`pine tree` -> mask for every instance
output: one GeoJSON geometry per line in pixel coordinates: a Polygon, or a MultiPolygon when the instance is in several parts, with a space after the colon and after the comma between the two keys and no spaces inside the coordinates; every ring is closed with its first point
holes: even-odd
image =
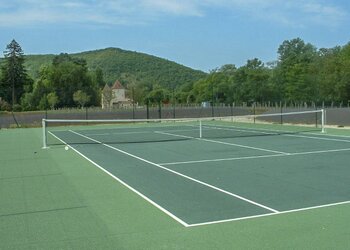
{"type": "Polygon", "coordinates": [[[20,45],[13,39],[10,44],[8,44],[5,51],[4,50],[4,55],[5,59],[1,69],[2,73],[1,86],[2,91],[1,91],[4,98],[7,102],[11,102],[13,107],[18,101],[23,93],[24,89],[24,85],[28,82],[29,78],[25,69],[24,64],[24,54],[20,45]]]}

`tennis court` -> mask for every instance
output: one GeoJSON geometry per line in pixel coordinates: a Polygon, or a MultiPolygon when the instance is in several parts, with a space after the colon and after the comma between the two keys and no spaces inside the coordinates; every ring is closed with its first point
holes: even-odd
{"type": "Polygon", "coordinates": [[[130,122],[101,122],[84,121],[47,122],[46,133],[41,128],[0,129],[0,249],[230,249],[234,248],[241,249],[346,249],[349,244],[349,189],[348,152],[349,130],[326,127],[326,133],[322,133],[320,116],[311,114],[304,118],[271,117],[264,119],[251,117],[251,123],[238,119],[203,119],[201,127],[198,120],[130,122]],[[43,137],[47,136],[45,142],[48,149],[43,149],[43,137]],[[63,141],[69,144],[70,149],[66,150],[63,141]]]}
{"type": "Polygon", "coordinates": [[[320,119],[311,114],[312,119],[316,121],[316,126],[304,126],[278,125],[264,122],[257,125],[254,117],[254,126],[232,121],[228,119],[213,119],[200,121],[199,130],[197,121],[187,121],[149,122],[106,125],[87,124],[83,126],[72,125],[72,120],[68,127],[56,126],[47,131],[48,146],[66,144],[77,153],[119,182],[184,226],[188,227],[288,213],[350,203],[350,171],[348,164],[350,157],[350,137],[330,135],[322,132],[320,119]]]}

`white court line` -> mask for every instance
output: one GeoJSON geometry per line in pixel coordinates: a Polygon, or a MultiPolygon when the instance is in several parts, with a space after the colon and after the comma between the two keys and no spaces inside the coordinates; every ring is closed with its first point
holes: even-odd
{"type": "Polygon", "coordinates": [[[350,138],[350,135],[339,135],[325,133],[327,134],[324,133],[322,134],[315,133],[307,132],[304,134],[308,134],[321,136],[326,137],[326,136],[331,137],[345,138],[343,139],[347,138],[350,138]]]}
{"type": "MultiPolygon", "coordinates": [[[[86,133],[86,135],[96,136],[113,135],[120,135],[137,134],[144,134],[149,132],[141,131],[130,131],[128,132],[120,132],[116,133],[115,131],[115,133],[111,132],[105,133],[86,133]]],[[[51,131],[54,132],[62,132],[62,130],[53,130],[55,131],[51,131]]],[[[84,130],[84,132],[85,132],[89,130],[84,130]]],[[[64,130],[63,132],[65,132],[64,130]]]]}
{"type": "Polygon", "coordinates": [[[184,161],[178,162],[174,162],[158,163],[158,164],[163,166],[174,165],[191,164],[196,163],[213,162],[228,161],[241,160],[252,159],[263,158],[267,158],[279,156],[287,156],[283,154],[276,154],[274,155],[268,155],[254,156],[240,157],[224,158],[214,159],[202,160],[184,161]]]}
{"type": "Polygon", "coordinates": [[[62,142],[81,156],[88,161],[113,178],[126,187],[150,203],[181,224],[186,227],[190,225],[185,222],[155,202],[129,185],[108,171],[95,162],[73,147],[65,142],[65,141],[55,135],[49,131],[50,134],[62,142]]]}
{"type": "MultiPolygon", "coordinates": [[[[147,134],[151,132],[158,132],[156,131],[148,130],[150,131],[144,130],[146,131],[134,131],[122,132],[118,132],[100,133],[87,133],[84,135],[91,136],[96,136],[113,135],[120,135],[137,134],[147,134]]],[[[175,131],[176,132],[185,132],[197,130],[197,129],[188,129],[184,130],[166,130],[169,132],[175,131]]]]}
{"type": "Polygon", "coordinates": [[[85,135],[92,136],[97,136],[112,135],[121,135],[136,134],[144,134],[149,132],[145,131],[132,131],[134,132],[128,131],[130,132],[120,132],[104,133],[95,133],[97,134],[93,133],[88,133],[85,135]]]}
{"type": "Polygon", "coordinates": [[[169,133],[164,132],[160,131],[156,131],[154,132],[166,135],[171,135],[171,136],[187,138],[194,139],[202,141],[210,142],[214,143],[227,145],[250,149],[262,151],[273,153],[288,155],[289,153],[284,152],[260,148],[254,147],[238,144],[225,142],[213,140],[201,138],[199,138],[188,136],[180,135],[169,133]]]}
{"type": "Polygon", "coordinates": [[[343,201],[345,202],[340,202],[327,204],[323,205],[308,207],[304,208],[281,211],[277,213],[272,213],[256,215],[243,217],[230,219],[214,221],[205,222],[203,223],[189,224],[188,227],[192,227],[208,225],[222,223],[250,219],[256,218],[265,217],[276,215],[286,214],[296,212],[304,211],[322,208],[336,206],[341,205],[350,204],[350,201],[343,201]]]}
{"type": "Polygon", "coordinates": [[[286,155],[290,154],[286,152],[272,150],[260,148],[248,146],[239,144],[223,142],[214,140],[204,139],[202,138],[201,140],[209,142],[217,143],[227,145],[235,146],[245,148],[256,150],[268,152],[280,154],[286,155]]]}
{"type": "Polygon", "coordinates": [[[323,150],[316,151],[300,152],[292,153],[289,155],[302,155],[315,154],[326,153],[335,152],[350,151],[350,148],[342,148],[344,149],[339,149],[323,150]]]}
{"type": "MultiPolygon", "coordinates": [[[[84,135],[91,136],[98,136],[115,135],[120,135],[137,134],[147,134],[153,132],[158,132],[156,131],[148,130],[150,131],[144,130],[146,131],[136,131],[120,132],[116,132],[98,133],[87,133],[84,135]]],[[[167,130],[164,132],[182,132],[195,131],[199,129],[184,129],[182,130],[167,130]]],[[[158,126],[153,128],[163,128],[158,126]]],[[[151,127],[147,127],[145,128],[149,128],[151,127]]]]}
{"type": "Polygon", "coordinates": [[[264,158],[280,157],[293,156],[301,155],[318,154],[336,152],[350,151],[350,148],[344,148],[342,149],[322,150],[318,151],[298,152],[296,153],[282,154],[267,155],[255,156],[239,157],[225,158],[217,159],[199,160],[176,162],[158,163],[158,164],[163,166],[172,165],[193,164],[197,163],[212,162],[228,161],[243,160],[253,159],[264,158]]]}
{"type": "MultiPolygon", "coordinates": [[[[195,131],[199,131],[199,129],[184,129],[180,130],[171,130],[157,131],[152,131],[157,133],[160,132],[184,132],[195,131]]],[[[186,125],[189,126],[191,125],[186,125]]]]}
{"type": "Polygon", "coordinates": [[[236,126],[218,125],[211,125],[205,124],[207,125],[202,125],[204,126],[209,129],[209,128],[214,129],[218,129],[222,128],[228,130],[239,131],[243,132],[258,133],[274,135],[279,135],[282,133],[294,133],[299,131],[292,131],[278,130],[259,128],[240,127],[236,126]]]}
{"type": "Polygon", "coordinates": [[[160,131],[154,131],[154,133],[156,133],[166,135],[170,135],[176,137],[186,138],[191,139],[198,139],[200,138],[196,138],[191,136],[180,135],[174,134],[168,132],[160,131]]]}
{"type": "Polygon", "coordinates": [[[221,125],[213,126],[215,125],[203,125],[203,128],[212,129],[235,131],[243,132],[247,132],[259,134],[274,135],[278,135],[280,134],[274,131],[269,132],[254,130],[251,129],[249,130],[243,128],[233,127],[229,127],[221,125]],[[233,128],[235,129],[232,129],[233,128]]]}
{"type": "Polygon", "coordinates": [[[297,137],[311,139],[321,140],[332,141],[341,142],[345,142],[350,143],[350,140],[343,139],[327,138],[317,137],[313,136],[299,135],[285,134],[281,135],[284,136],[297,137]]]}
{"type": "Polygon", "coordinates": [[[219,188],[210,184],[204,182],[191,177],[180,173],[162,166],[158,164],[145,159],[127,152],[107,144],[98,141],[92,138],[90,138],[77,132],[70,130],[69,131],[71,132],[85,138],[105,146],[112,149],[129,156],[149,164],[157,167],[174,174],[190,180],[197,183],[205,186],[215,190],[226,194],[244,201],[254,205],[265,209],[275,213],[279,212],[279,211],[259,203],[253,201],[239,195],[230,192],[219,188]]]}

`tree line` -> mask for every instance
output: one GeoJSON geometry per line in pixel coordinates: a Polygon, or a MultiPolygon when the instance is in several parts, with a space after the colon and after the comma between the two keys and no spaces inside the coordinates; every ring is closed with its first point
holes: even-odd
{"type": "Polygon", "coordinates": [[[350,100],[350,43],[342,47],[338,46],[330,49],[318,49],[310,43],[306,43],[300,38],[285,41],[278,47],[278,59],[272,63],[265,64],[257,58],[250,60],[243,66],[236,68],[235,65],[225,65],[213,71],[205,78],[193,84],[188,93],[194,102],[211,101],[223,103],[242,102],[250,103],[255,102],[263,103],[270,102],[281,102],[296,103],[311,102],[320,104],[322,102],[331,103],[329,102],[348,103],[350,100]]]}
{"type": "MultiPolygon", "coordinates": [[[[251,103],[284,102],[293,103],[312,102],[316,103],[327,102],[349,103],[350,99],[350,43],[344,46],[338,46],[328,49],[324,48],[318,49],[313,45],[305,42],[299,38],[285,40],[277,50],[278,56],[277,60],[266,64],[257,58],[248,60],[245,65],[238,67],[232,64],[228,64],[213,70],[197,81],[174,86],[170,84],[164,85],[148,81],[125,71],[120,79],[126,88],[128,96],[138,104],[153,103],[198,103],[205,102],[230,104],[235,103],[251,103]]],[[[102,90],[105,83],[103,72],[101,68],[92,71],[88,69],[85,59],[71,57],[67,54],[61,54],[54,57],[51,64],[42,66],[38,73],[38,77],[35,81],[29,77],[24,66],[24,54],[19,44],[14,39],[5,49],[3,62],[1,66],[0,87],[0,110],[37,110],[51,108],[95,106],[100,106],[102,90]]]]}
{"type": "Polygon", "coordinates": [[[14,40],[7,46],[4,54],[5,60],[1,66],[0,87],[0,98],[1,96],[0,107],[3,110],[13,110],[17,111],[24,110],[42,110],[50,108],[73,107],[79,106],[84,107],[85,105],[92,106],[100,106],[100,90],[104,83],[102,70],[98,68],[94,71],[89,71],[86,65],[86,61],[78,58],[73,58],[67,54],[63,53],[55,57],[50,65],[43,65],[38,72],[38,77],[35,81],[28,76],[27,71],[24,66],[24,54],[19,44],[14,40]]]}

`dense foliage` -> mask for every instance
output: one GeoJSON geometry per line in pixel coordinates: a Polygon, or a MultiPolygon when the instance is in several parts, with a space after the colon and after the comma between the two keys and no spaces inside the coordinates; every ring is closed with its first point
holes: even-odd
{"type": "Polygon", "coordinates": [[[189,88],[188,96],[192,96],[194,101],[199,102],[204,101],[230,103],[234,102],[238,103],[269,102],[269,101],[293,103],[315,103],[319,105],[323,102],[329,103],[334,102],[346,104],[350,101],[350,43],[342,47],[337,47],[330,49],[321,49],[317,50],[313,45],[305,42],[299,38],[285,41],[279,46],[278,51],[279,56],[277,61],[267,66],[258,59],[248,60],[244,66],[237,68],[233,65],[225,65],[218,69],[213,71],[206,77],[194,83],[193,88],[189,88]]]}
{"type": "MultiPolygon", "coordinates": [[[[18,55],[21,72],[13,83],[16,84],[14,100],[20,100],[22,110],[81,106],[100,106],[102,89],[106,83],[110,85],[117,79],[121,81],[127,90],[127,95],[138,103],[166,103],[175,101],[179,103],[206,102],[231,104],[236,103],[265,103],[270,102],[307,103],[335,102],[347,104],[350,100],[350,44],[329,49],[323,48],[319,49],[299,38],[284,41],[279,47],[277,60],[266,64],[256,58],[247,61],[245,65],[238,67],[232,64],[225,65],[212,71],[208,74],[188,68],[166,60],[144,54],[111,48],[71,55],[65,54],[58,55],[28,56],[23,57],[22,50],[18,55]],[[34,80],[30,80],[23,65],[34,80]]],[[[3,105],[11,102],[11,94],[10,77],[17,77],[16,72],[9,71],[9,57],[11,53],[7,52],[2,62],[1,86],[0,91],[0,108],[8,109],[11,105],[3,105]]]]}
{"type": "Polygon", "coordinates": [[[92,76],[92,73],[88,72],[85,59],[73,58],[67,54],[61,54],[53,58],[52,64],[47,66],[43,66],[39,72],[39,76],[34,85],[32,93],[26,93],[22,102],[23,108],[28,109],[37,107],[41,109],[50,107],[71,107],[79,105],[81,106],[88,105],[99,105],[99,101],[100,97],[98,84],[95,80],[98,78],[92,76]],[[78,96],[73,94],[79,92],[78,96]],[[77,101],[80,99],[84,99],[84,101],[77,101]],[[56,100],[53,103],[52,99],[56,100]],[[57,100],[54,99],[56,95],[57,100]]]}

